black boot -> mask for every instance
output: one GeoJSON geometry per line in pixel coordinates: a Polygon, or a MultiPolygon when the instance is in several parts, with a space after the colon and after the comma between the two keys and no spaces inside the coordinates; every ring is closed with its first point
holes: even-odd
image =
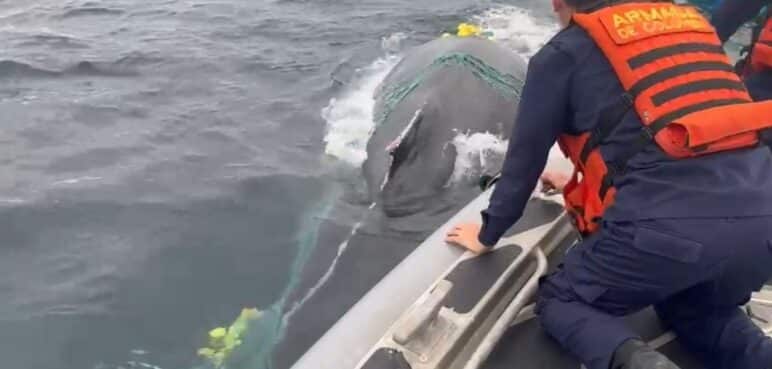
{"type": "Polygon", "coordinates": [[[636,339],[626,341],[615,351],[611,366],[611,369],[681,369],[666,357],[651,348],[643,342],[636,339]]]}

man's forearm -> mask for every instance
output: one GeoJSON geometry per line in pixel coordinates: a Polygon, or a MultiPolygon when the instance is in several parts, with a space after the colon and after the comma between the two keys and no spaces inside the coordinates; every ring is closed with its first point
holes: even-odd
{"type": "Polygon", "coordinates": [[[567,119],[566,110],[570,81],[574,64],[572,58],[547,44],[531,61],[523,92],[518,116],[512,132],[501,176],[491,197],[488,209],[483,212],[484,224],[478,238],[483,245],[492,246],[520,218],[546,164],[549,152],[567,119]]]}

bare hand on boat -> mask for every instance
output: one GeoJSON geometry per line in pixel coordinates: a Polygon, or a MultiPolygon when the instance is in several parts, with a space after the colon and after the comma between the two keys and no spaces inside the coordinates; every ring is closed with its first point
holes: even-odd
{"type": "Polygon", "coordinates": [[[489,251],[491,249],[481,243],[478,238],[482,226],[478,223],[464,223],[453,227],[448,233],[446,238],[446,242],[450,243],[450,244],[464,248],[478,255],[489,251]]]}

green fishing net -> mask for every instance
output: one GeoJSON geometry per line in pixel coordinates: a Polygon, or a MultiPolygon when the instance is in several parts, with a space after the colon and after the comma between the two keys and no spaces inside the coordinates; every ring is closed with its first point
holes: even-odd
{"type": "Polygon", "coordinates": [[[385,87],[383,94],[383,110],[375,117],[375,123],[378,125],[386,121],[397,105],[418,88],[427,78],[440,69],[453,66],[459,66],[469,70],[472,74],[492,87],[504,97],[510,99],[519,98],[524,84],[523,80],[510,74],[504,74],[475,56],[463,53],[450,53],[437,58],[414,78],[405,82],[385,87]]]}

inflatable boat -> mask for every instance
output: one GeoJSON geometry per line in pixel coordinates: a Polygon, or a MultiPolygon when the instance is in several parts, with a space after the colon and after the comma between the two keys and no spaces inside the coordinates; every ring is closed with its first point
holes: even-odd
{"type": "MultiPolygon", "coordinates": [[[[543,332],[533,310],[533,304],[538,287],[538,279],[558,265],[563,256],[579,239],[567,214],[563,212],[560,196],[538,196],[531,199],[522,220],[512,228],[490,253],[478,257],[447,245],[443,240],[448,227],[462,221],[478,221],[492,190],[488,189],[440,228],[376,285],[294,364],[293,369],[577,369],[583,366],[543,332]]],[[[627,317],[629,324],[651,345],[685,369],[699,369],[703,366],[681,347],[675,334],[665,329],[651,308],[627,317]]],[[[765,286],[744,309],[767,334],[772,334],[772,286],[765,286]]]]}

